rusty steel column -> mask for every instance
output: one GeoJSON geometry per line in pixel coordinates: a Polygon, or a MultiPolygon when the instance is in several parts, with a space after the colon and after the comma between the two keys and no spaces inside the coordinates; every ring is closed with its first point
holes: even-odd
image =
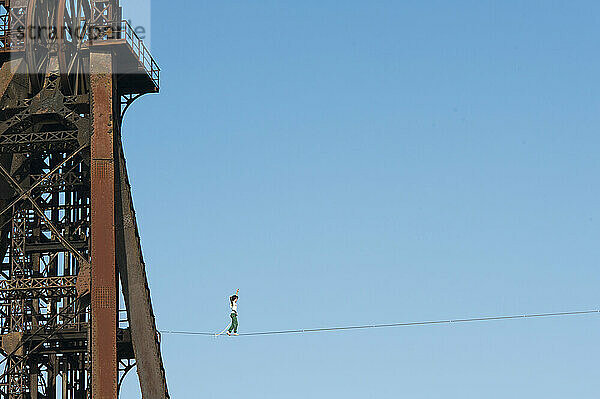
{"type": "Polygon", "coordinates": [[[117,397],[117,363],[116,342],[117,320],[117,295],[115,241],[115,192],[113,96],[112,54],[91,52],[90,57],[90,79],[92,102],[91,171],[91,313],[92,329],[91,334],[92,370],[92,399],[112,399],[117,397]]]}

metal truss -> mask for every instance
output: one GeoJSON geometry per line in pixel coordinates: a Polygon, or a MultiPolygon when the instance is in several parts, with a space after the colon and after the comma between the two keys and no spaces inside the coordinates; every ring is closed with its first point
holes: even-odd
{"type": "Polygon", "coordinates": [[[128,372],[137,367],[143,396],[160,399],[169,398],[131,195],[120,138],[120,127],[124,111],[142,94],[158,91],[159,67],[139,39],[123,21],[118,0],[12,0],[0,2],[0,399],[71,399],[108,398],[114,395],[97,394],[100,386],[115,387],[116,394],[128,372]],[[130,64],[141,64],[137,76],[103,76],[99,90],[94,88],[94,76],[73,68],[70,59],[89,66],[95,50],[86,43],[48,42],[47,58],[39,58],[15,32],[37,21],[64,16],[57,26],[74,21],[69,14],[77,7],[83,7],[80,16],[93,26],[118,26],[117,44],[131,53],[110,50],[110,37],[102,37],[103,50],[98,52],[111,63],[118,52],[130,64]],[[118,276],[121,283],[126,312],[114,331],[107,331],[108,322],[98,327],[98,320],[118,319],[118,276]],[[112,256],[113,278],[104,286],[98,286],[98,270],[109,264],[112,256]],[[94,257],[102,241],[111,238],[115,241],[112,254],[94,257]],[[100,143],[110,150],[110,157],[94,156],[101,132],[111,141],[100,143]],[[21,66],[28,76],[17,76],[9,60],[21,66]],[[98,344],[105,335],[112,335],[114,347],[98,344]],[[99,346],[113,352],[97,361],[99,346]],[[112,217],[98,218],[99,208],[113,212],[112,217]],[[115,375],[114,381],[108,381],[104,375],[115,375]],[[108,201],[102,197],[106,192],[113,196],[108,201]]]}
{"type": "Polygon", "coordinates": [[[60,276],[56,277],[28,278],[19,278],[7,280],[0,280],[0,300],[6,300],[25,299],[48,298],[75,297],[77,293],[76,290],[76,282],[77,276],[60,276]]]}

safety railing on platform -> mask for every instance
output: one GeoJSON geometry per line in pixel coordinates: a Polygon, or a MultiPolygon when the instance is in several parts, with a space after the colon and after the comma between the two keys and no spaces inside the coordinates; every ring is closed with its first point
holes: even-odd
{"type": "Polygon", "coordinates": [[[157,88],[159,87],[160,69],[141,39],[138,36],[127,20],[105,26],[99,26],[91,28],[87,35],[86,39],[92,44],[97,41],[106,42],[113,40],[124,40],[130,47],[136,56],[140,65],[146,72],[157,88]]]}
{"type": "MultiPolygon", "coordinates": [[[[105,26],[97,26],[88,28],[87,32],[82,32],[82,38],[85,47],[85,42],[93,46],[94,42],[108,42],[112,40],[123,40],[128,44],[138,60],[139,64],[146,72],[156,87],[159,88],[160,68],[142,41],[128,22],[124,20],[105,26]]],[[[9,14],[0,14],[0,52],[11,50],[24,50],[22,33],[19,35],[11,31],[9,14]]],[[[60,30],[57,36],[57,40],[62,40],[60,30]]]]}
{"type": "Polygon", "coordinates": [[[135,31],[127,21],[121,21],[121,38],[126,40],[125,41],[129,44],[136,55],[141,65],[146,71],[157,88],[159,87],[160,69],[150,53],[145,46],[142,40],[138,36],[135,31]]]}

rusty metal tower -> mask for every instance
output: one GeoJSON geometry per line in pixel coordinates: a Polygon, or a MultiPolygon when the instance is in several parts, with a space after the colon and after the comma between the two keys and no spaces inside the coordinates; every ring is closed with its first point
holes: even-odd
{"type": "Polygon", "coordinates": [[[116,398],[124,375],[136,366],[142,395],[145,399],[169,398],[146,276],[121,139],[121,124],[124,112],[135,99],[144,94],[158,92],[159,68],[131,27],[123,21],[119,0],[0,0],[0,251],[2,258],[0,265],[0,398],[63,399],[95,398],[102,399],[116,398]]]}

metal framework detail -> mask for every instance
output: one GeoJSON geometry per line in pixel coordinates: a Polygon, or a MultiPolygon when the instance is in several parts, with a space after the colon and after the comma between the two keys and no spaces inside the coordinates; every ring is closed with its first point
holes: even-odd
{"type": "Polygon", "coordinates": [[[0,0],[0,399],[64,399],[115,398],[126,374],[136,367],[143,398],[169,398],[145,269],[121,141],[121,123],[123,114],[132,102],[143,94],[158,92],[160,68],[142,42],[123,18],[118,0],[0,0]],[[88,35],[42,38],[35,42],[21,32],[44,23],[69,29],[85,26],[111,27],[92,40],[88,35]],[[125,65],[128,69],[111,69],[116,65],[125,65]]]}

